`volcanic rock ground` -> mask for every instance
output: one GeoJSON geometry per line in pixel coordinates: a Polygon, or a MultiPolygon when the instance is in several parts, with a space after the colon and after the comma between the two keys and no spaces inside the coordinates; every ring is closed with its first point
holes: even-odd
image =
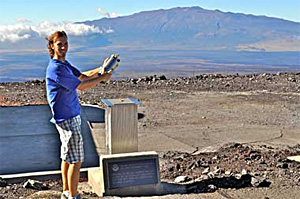
{"type": "MultiPolygon", "coordinates": [[[[139,151],[156,150],[160,156],[160,169],[162,181],[188,184],[190,194],[157,196],[151,198],[278,198],[297,198],[300,194],[300,163],[286,159],[290,156],[300,155],[300,73],[278,73],[276,74],[260,74],[242,75],[204,74],[192,77],[168,79],[164,76],[151,76],[135,79],[111,81],[84,92],[79,92],[79,98],[82,103],[102,106],[101,98],[120,98],[133,97],[143,102],[138,111],[144,114],[143,118],[139,120],[139,136],[139,151]],[[171,138],[177,144],[167,145],[171,138]],[[166,139],[156,139],[162,136],[166,139]]],[[[20,106],[34,104],[46,104],[45,81],[36,80],[22,83],[0,83],[0,106],[20,106]]],[[[23,184],[10,184],[0,179],[0,198],[59,198],[61,189],[61,181],[51,181],[43,182],[48,190],[41,191],[31,188],[23,188],[23,184]]],[[[84,198],[96,198],[87,184],[85,179],[81,179],[80,190],[84,198]]]]}

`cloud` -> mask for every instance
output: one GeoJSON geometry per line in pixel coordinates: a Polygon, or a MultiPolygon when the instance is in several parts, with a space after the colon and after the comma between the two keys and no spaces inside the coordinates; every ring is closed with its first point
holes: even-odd
{"type": "Polygon", "coordinates": [[[99,12],[104,16],[102,17],[111,18],[115,18],[121,16],[120,14],[112,12],[113,13],[110,13],[103,9],[99,7],[97,10],[99,12]]]}
{"type": "Polygon", "coordinates": [[[54,32],[58,30],[62,30],[66,31],[68,35],[75,35],[75,36],[95,34],[108,34],[113,32],[112,28],[106,29],[104,28],[100,29],[99,27],[83,24],[78,23],[68,22],[53,23],[48,21],[45,21],[40,24],[35,26],[25,25],[26,24],[6,25],[0,25],[0,42],[17,42],[23,40],[40,36],[41,37],[47,37],[54,32]]]}
{"type": "Polygon", "coordinates": [[[112,12],[110,15],[110,18],[114,18],[122,16],[121,15],[117,13],[112,12]]]}
{"type": "Polygon", "coordinates": [[[21,17],[20,17],[16,19],[17,22],[24,23],[31,23],[31,21],[25,18],[21,17]]]}
{"type": "Polygon", "coordinates": [[[101,13],[104,17],[110,18],[110,14],[108,12],[101,8],[98,8],[97,11],[101,13]]]}
{"type": "Polygon", "coordinates": [[[21,40],[30,38],[31,37],[32,29],[27,25],[18,24],[16,25],[9,25],[3,26],[5,25],[0,26],[0,42],[10,41],[11,42],[17,42],[21,40]]]}

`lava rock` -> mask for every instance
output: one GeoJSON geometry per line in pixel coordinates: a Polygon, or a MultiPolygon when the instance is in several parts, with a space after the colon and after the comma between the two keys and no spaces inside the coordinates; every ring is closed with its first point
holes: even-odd
{"type": "Polygon", "coordinates": [[[0,177],[0,187],[6,187],[8,184],[5,180],[0,177]]]}
{"type": "Polygon", "coordinates": [[[34,180],[29,179],[29,180],[26,181],[23,185],[24,188],[29,188],[37,190],[47,190],[50,188],[42,183],[42,182],[34,180]]]}
{"type": "Polygon", "coordinates": [[[174,182],[177,183],[182,183],[187,181],[190,179],[186,176],[179,176],[175,178],[174,182]]]}
{"type": "Polygon", "coordinates": [[[269,187],[271,183],[271,182],[268,181],[264,178],[256,176],[252,176],[251,179],[251,185],[254,187],[269,187]]]}

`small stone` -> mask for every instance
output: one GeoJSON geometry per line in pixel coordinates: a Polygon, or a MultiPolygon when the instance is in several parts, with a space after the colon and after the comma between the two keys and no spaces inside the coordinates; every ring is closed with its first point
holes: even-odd
{"type": "Polygon", "coordinates": [[[195,161],[194,161],[188,165],[188,169],[193,169],[195,166],[195,161]]]}
{"type": "Polygon", "coordinates": [[[276,165],[278,168],[287,169],[288,168],[288,164],[286,163],[280,163],[276,165]]]}
{"type": "Polygon", "coordinates": [[[215,185],[211,184],[210,183],[207,187],[207,192],[214,192],[218,189],[215,185]]]}
{"type": "Polygon", "coordinates": [[[176,169],[179,170],[180,168],[180,164],[178,162],[176,165],[176,169]]]}
{"type": "Polygon", "coordinates": [[[188,179],[188,177],[186,176],[179,176],[175,178],[174,182],[177,183],[182,183],[187,181],[188,179]]]}
{"type": "Polygon", "coordinates": [[[296,79],[294,77],[290,77],[289,76],[288,81],[292,82],[296,82],[296,79]]]}
{"type": "Polygon", "coordinates": [[[29,188],[37,190],[45,190],[49,189],[49,187],[44,185],[43,184],[42,182],[34,180],[29,179],[29,180],[26,181],[23,185],[24,188],[29,188]]]}
{"type": "Polygon", "coordinates": [[[0,187],[5,187],[9,184],[7,182],[0,177],[0,187]]]}
{"type": "Polygon", "coordinates": [[[235,178],[240,179],[242,175],[240,174],[235,174],[235,178]]]}
{"type": "Polygon", "coordinates": [[[159,80],[166,80],[168,79],[164,76],[166,75],[161,75],[160,77],[159,75],[159,80]]]}
{"type": "Polygon", "coordinates": [[[206,175],[210,178],[214,178],[215,176],[215,174],[211,172],[210,172],[206,175]]]}
{"type": "Polygon", "coordinates": [[[241,173],[243,175],[249,174],[247,173],[249,172],[245,169],[243,169],[241,173]]]}
{"type": "Polygon", "coordinates": [[[254,187],[269,187],[271,183],[271,182],[268,181],[264,178],[257,176],[254,177],[253,175],[251,178],[251,185],[254,187]]]}
{"type": "Polygon", "coordinates": [[[264,160],[262,160],[258,163],[262,164],[266,164],[266,161],[264,160]]]}
{"type": "Polygon", "coordinates": [[[208,174],[210,172],[210,168],[209,167],[205,168],[202,172],[202,174],[208,174]]]}
{"type": "Polygon", "coordinates": [[[215,156],[211,159],[214,160],[216,160],[220,157],[216,156],[215,156]]]}
{"type": "Polygon", "coordinates": [[[174,171],[174,167],[171,165],[172,166],[168,166],[168,170],[169,172],[173,172],[174,171]]]}
{"type": "Polygon", "coordinates": [[[225,173],[225,175],[230,175],[231,174],[231,170],[226,170],[225,173]]]}
{"type": "Polygon", "coordinates": [[[221,169],[217,168],[219,169],[217,169],[212,173],[216,174],[220,174],[221,173],[221,169]]]}

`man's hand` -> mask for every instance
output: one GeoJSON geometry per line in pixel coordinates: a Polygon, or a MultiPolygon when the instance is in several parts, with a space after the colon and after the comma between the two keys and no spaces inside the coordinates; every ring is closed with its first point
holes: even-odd
{"type": "Polygon", "coordinates": [[[109,59],[109,57],[108,57],[104,60],[103,65],[106,64],[109,59]]]}
{"type": "Polygon", "coordinates": [[[106,58],[103,62],[102,66],[99,68],[101,68],[99,72],[98,71],[98,76],[100,76],[106,73],[104,65],[108,62],[109,58],[110,57],[106,58]]]}
{"type": "Polygon", "coordinates": [[[110,73],[105,73],[99,76],[101,78],[101,82],[106,82],[111,78],[112,74],[110,73]]]}

